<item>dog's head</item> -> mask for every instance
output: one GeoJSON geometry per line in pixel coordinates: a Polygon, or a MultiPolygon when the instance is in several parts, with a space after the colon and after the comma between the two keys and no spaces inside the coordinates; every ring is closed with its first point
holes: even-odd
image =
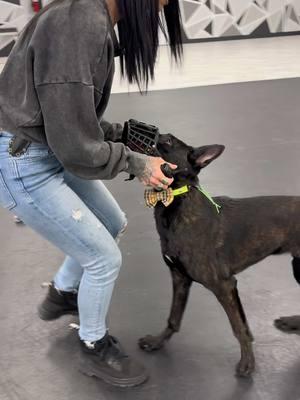
{"type": "Polygon", "coordinates": [[[186,144],[171,134],[160,134],[157,145],[157,149],[161,157],[166,161],[177,165],[179,167],[174,172],[174,180],[179,177],[194,178],[200,173],[201,169],[205,167],[214,160],[221,155],[225,148],[225,146],[216,144],[199,147],[193,147],[186,144]]]}

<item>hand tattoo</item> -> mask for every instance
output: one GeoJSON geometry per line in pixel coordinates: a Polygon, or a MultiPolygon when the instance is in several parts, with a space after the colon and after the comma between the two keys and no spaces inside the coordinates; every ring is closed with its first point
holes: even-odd
{"type": "Polygon", "coordinates": [[[152,175],[151,161],[147,159],[144,170],[141,173],[138,177],[140,181],[141,181],[148,185],[150,182],[152,175]]]}

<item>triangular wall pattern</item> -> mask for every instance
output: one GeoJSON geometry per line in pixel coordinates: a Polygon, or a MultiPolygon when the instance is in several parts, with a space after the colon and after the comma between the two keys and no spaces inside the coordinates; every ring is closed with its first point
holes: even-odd
{"type": "Polygon", "coordinates": [[[254,36],[267,36],[271,33],[300,32],[300,0],[197,0],[180,0],[183,13],[183,27],[185,34],[188,39],[202,39],[207,38],[207,32],[213,38],[219,37],[254,36]],[[207,19],[209,12],[211,20],[208,27],[204,29],[201,25],[205,16],[207,19]],[[198,33],[194,26],[199,26],[198,33]]]}
{"type": "MultiPolygon", "coordinates": [[[[188,40],[196,39],[204,39],[228,37],[249,36],[267,36],[271,33],[300,32],[300,0],[179,0],[182,13],[183,27],[185,35],[188,40]]],[[[7,56],[13,45],[19,33],[32,15],[31,11],[31,0],[0,0],[0,57],[7,56]]],[[[44,6],[51,0],[41,0],[44,6]]]]}

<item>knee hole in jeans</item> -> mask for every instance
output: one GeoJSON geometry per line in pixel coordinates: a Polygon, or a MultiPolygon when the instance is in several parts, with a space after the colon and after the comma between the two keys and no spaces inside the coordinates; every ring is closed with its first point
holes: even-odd
{"type": "Polygon", "coordinates": [[[124,216],[124,220],[123,224],[121,228],[115,237],[115,240],[117,244],[118,244],[121,238],[125,232],[127,228],[128,223],[127,220],[126,216],[124,216]]]}

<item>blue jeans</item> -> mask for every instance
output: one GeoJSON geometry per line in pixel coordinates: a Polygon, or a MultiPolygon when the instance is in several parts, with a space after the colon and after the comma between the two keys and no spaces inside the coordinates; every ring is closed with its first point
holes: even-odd
{"type": "Polygon", "coordinates": [[[8,146],[12,135],[0,130],[0,206],[11,211],[42,236],[51,242],[67,256],[54,279],[55,287],[63,291],[78,291],[78,301],[80,324],[79,336],[82,340],[93,341],[101,339],[106,333],[106,318],[115,281],[120,269],[122,258],[117,242],[118,235],[126,228],[126,218],[113,197],[102,182],[83,180],[67,172],[46,145],[32,143],[24,154],[19,157],[11,157],[8,152],[8,146]]]}

